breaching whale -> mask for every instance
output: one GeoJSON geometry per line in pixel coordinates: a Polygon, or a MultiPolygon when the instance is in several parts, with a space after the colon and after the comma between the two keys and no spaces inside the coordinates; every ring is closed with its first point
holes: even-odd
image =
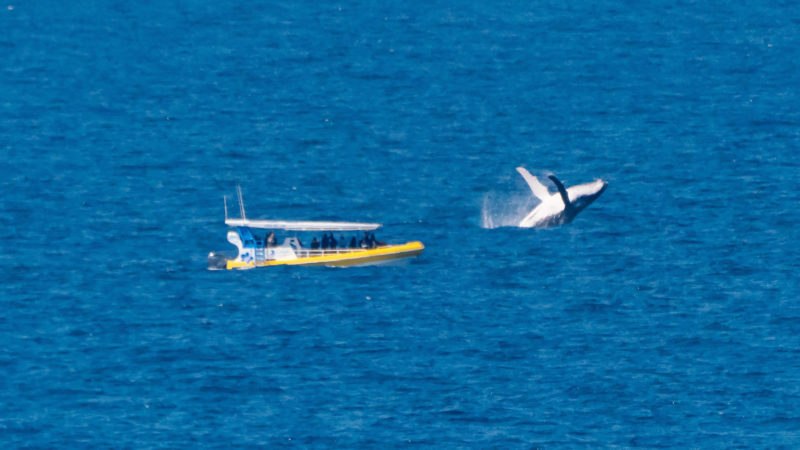
{"type": "Polygon", "coordinates": [[[554,183],[558,190],[557,194],[551,194],[545,186],[534,176],[523,167],[515,168],[525,180],[534,194],[541,202],[528,214],[522,220],[518,226],[523,228],[538,227],[545,227],[570,223],[578,213],[587,207],[603,193],[607,185],[606,181],[599,179],[592,182],[573,186],[567,189],[553,174],[547,177],[554,183]]]}

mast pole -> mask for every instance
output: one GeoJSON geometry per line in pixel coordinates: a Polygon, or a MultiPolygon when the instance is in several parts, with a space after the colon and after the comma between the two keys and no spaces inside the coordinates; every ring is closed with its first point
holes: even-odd
{"type": "Polygon", "coordinates": [[[237,185],[237,192],[240,209],[241,217],[243,220],[246,219],[245,210],[244,206],[243,201],[242,191],[240,185],[237,185]]]}

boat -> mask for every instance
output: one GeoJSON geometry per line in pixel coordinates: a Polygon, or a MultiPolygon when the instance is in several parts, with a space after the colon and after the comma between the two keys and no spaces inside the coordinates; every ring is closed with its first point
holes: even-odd
{"type": "Polygon", "coordinates": [[[225,224],[230,227],[227,234],[227,240],[237,248],[238,254],[232,258],[224,253],[212,252],[208,254],[208,269],[213,270],[239,270],[275,266],[329,266],[333,267],[360,266],[382,264],[405,258],[418,256],[424,249],[424,245],[419,241],[412,241],[399,244],[388,244],[374,240],[374,234],[368,233],[382,227],[377,223],[319,221],[296,221],[247,219],[240,186],[237,190],[241,218],[228,218],[227,198],[223,197],[225,210],[225,224]],[[297,235],[287,235],[280,245],[274,237],[276,232],[321,232],[326,233],[341,232],[364,232],[364,237],[353,246],[354,236],[346,246],[341,243],[322,245],[318,248],[304,247],[297,235]],[[269,230],[262,239],[255,230],[269,230]]]}

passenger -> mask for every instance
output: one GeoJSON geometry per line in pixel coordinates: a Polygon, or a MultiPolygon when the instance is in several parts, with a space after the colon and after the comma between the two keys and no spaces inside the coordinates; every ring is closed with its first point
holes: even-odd
{"type": "Polygon", "coordinates": [[[376,239],[374,233],[371,233],[369,237],[369,248],[375,248],[376,246],[376,239]]]}
{"type": "Polygon", "coordinates": [[[359,247],[364,248],[368,248],[369,242],[369,236],[367,232],[365,232],[363,237],[360,239],[359,243],[359,247]]]}
{"type": "Polygon", "coordinates": [[[323,234],[321,247],[322,249],[326,249],[329,248],[329,244],[330,244],[328,235],[327,234],[323,234]]]}
{"type": "Polygon", "coordinates": [[[357,244],[355,236],[353,237],[352,237],[349,244],[349,248],[353,249],[356,248],[357,248],[357,244]]]}
{"type": "Polygon", "coordinates": [[[347,244],[347,242],[344,236],[342,235],[340,235],[340,241],[339,239],[340,247],[341,248],[346,248],[347,244]]]}
{"type": "Polygon", "coordinates": [[[332,249],[336,249],[338,244],[336,239],[332,232],[330,234],[329,240],[328,238],[330,248],[332,249]]]}
{"type": "Polygon", "coordinates": [[[264,242],[264,246],[266,247],[275,246],[276,244],[276,239],[274,233],[275,232],[271,232],[265,237],[264,242]]]}
{"type": "Polygon", "coordinates": [[[320,245],[319,241],[314,237],[311,242],[310,247],[312,249],[319,249],[320,245]]]}

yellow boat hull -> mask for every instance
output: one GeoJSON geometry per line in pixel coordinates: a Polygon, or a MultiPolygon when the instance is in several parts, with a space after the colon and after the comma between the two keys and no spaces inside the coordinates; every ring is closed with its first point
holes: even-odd
{"type": "Polygon", "coordinates": [[[392,245],[369,249],[349,250],[344,252],[320,251],[320,255],[309,256],[286,260],[271,260],[260,262],[239,262],[231,260],[227,261],[226,269],[247,269],[256,267],[285,265],[300,266],[329,266],[340,267],[379,264],[392,260],[417,256],[424,250],[424,245],[417,240],[400,245],[392,245]]]}

